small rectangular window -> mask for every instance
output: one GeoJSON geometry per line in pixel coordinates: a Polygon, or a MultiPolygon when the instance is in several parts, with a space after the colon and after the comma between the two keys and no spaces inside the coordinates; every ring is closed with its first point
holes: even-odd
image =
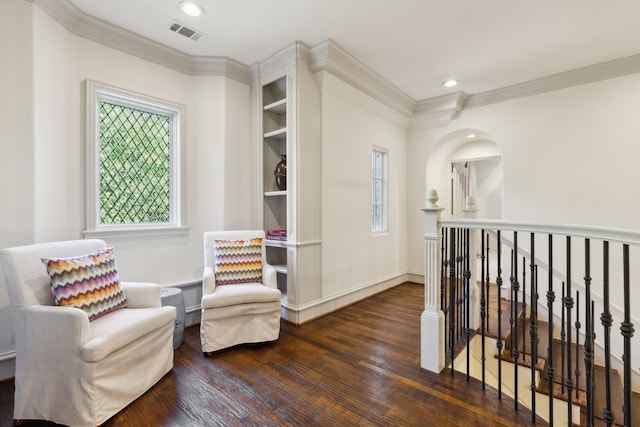
{"type": "Polygon", "coordinates": [[[142,230],[180,228],[180,170],[179,153],[182,106],[134,94],[87,80],[88,136],[88,197],[87,232],[106,232],[115,230],[142,230]]]}
{"type": "Polygon", "coordinates": [[[387,231],[387,153],[385,149],[374,148],[372,152],[372,232],[382,232],[387,231]]]}

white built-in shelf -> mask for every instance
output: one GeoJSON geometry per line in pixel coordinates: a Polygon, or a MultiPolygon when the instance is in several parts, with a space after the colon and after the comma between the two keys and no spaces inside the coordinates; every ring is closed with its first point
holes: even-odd
{"type": "Polygon", "coordinates": [[[278,139],[284,139],[286,138],[287,128],[285,127],[269,132],[265,133],[264,136],[265,139],[269,138],[278,139]]]}
{"type": "Polygon", "coordinates": [[[270,191],[264,192],[264,196],[267,197],[285,196],[287,195],[287,191],[285,190],[281,190],[283,191],[270,191]]]}
{"type": "Polygon", "coordinates": [[[266,111],[272,111],[276,113],[281,114],[286,113],[286,106],[287,102],[286,98],[279,100],[264,106],[263,109],[266,111]]]}
{"type": "Polygon", "coordinates": [[[265,239],[265,245],[269,247],[275,247],[286,248],[287,246],[287,242],[282,240],[277,240],[265,239]]]}
{"type": "Polygon", "coordinates": [[[287,274],[287,265],[285,264],[271,264],[274,269],[275,269],[277,273],[286,274],[287,274]]]}

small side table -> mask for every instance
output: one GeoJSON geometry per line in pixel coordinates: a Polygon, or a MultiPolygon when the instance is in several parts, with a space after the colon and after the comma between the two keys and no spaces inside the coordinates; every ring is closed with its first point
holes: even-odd
{"type": "Polygon", "coordinates": [[[177,313],[174,330],[173,348],[175,349],[179,348],[183,341],[184,336],[185,316],[185,309],[184,300],[181,288],[175,288],[168,287],[164,288],[161,288],[161,302],[162,306],[172,306],[176,307],[177,313]]]}

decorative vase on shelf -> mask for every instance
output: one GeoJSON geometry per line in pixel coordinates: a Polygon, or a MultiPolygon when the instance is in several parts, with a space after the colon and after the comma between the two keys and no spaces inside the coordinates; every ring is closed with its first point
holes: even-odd
{"type": "Polygon", "coordinates": [[[287,189],[286,182],[286,154],[282,154],[280,162],[276,166],[274,171],[276,186],[278,190],[283,191],[287,189]]]}

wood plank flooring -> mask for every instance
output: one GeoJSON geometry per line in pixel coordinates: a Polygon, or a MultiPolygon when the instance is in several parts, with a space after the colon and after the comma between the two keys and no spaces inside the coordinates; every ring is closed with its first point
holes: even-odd
{"type": "MultiPolygon", "coordinates": [[[[107,422],[105,426],[367,426],[505,426],[530,425],[531,414],[525,409],[513,410],[513,402],[510,398],[497,399],[497,392],[489,387],[483,391],[480,382],[472,378],[468,384],[464,374],[447,370],[436,374],[420,369],[420,316],[423,309],[423,285],[406,283],[301,326],[283,322],[280,339],[275,343],[235,347],[206,357],[201,353],[198,326],[186,328],[184,344],[175,352],[175,368],[149,391],[107,422]]],[[[0,382],[0,426],[11,426],[13,399],[13,381],[0,382]]],[[[44,424],[25,423],[24,426],[44,424]]]]}

